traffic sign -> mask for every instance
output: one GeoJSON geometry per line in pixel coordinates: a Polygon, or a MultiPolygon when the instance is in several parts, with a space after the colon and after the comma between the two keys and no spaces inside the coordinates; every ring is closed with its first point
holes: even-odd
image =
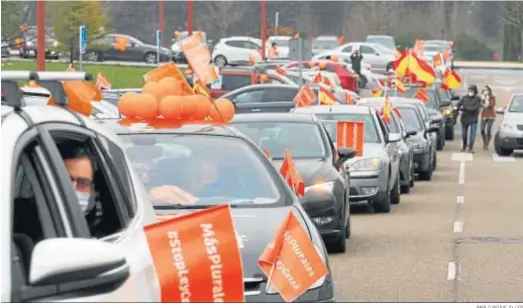
{"type": "Polygon", "coordinates": [[[83,54],[86,52],[87,42],[87,30],[85,26],[80,26],[79,29],[79,40],[80,46],[79,44],[80,53],[83,54]]]}
{"type": "Polygon", "coordinates": [[[289,59],[292,61],[307,61],[311,59],[312,57],[312,44],[310,40],[296,39],[294,38],[289,40],[289,59]],[[300,54],[300,50],[301,48],[301,52],[300,54]]]}

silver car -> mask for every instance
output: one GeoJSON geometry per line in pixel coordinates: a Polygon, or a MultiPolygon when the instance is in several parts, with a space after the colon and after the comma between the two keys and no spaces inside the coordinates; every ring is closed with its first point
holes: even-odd
{"type": "Polygon", "coordinates": [[[343,45],[334,50],[339,52],[348,53],[353,53],[358,47],[363,57],[363,61],[370,64],[373,72],[375,71],[380,72],[388,72],[392,67],[392,62],[396,60],[392,50],[382,45],[364,42],[352,42],[343,45]]]}
{"type": "Polygon", "coordinates": [[[496,153],[500,156],[509,156],[516,150],[523,150],[523,93],[518,93],[513,95],[509,103],[505,109],[497,110],[497,113],[504,114],[499,129],[494,138],[494,144],[496,153]]]}
{"type": "Polygon", "coordinates": [[[356,121],[365,123],[363,156],[351,159],[344,164],[350,174],[351,181],[349,198],[352,206],[362,203],[368,203],[373,206],[375,212],[389,213],[391,208],[391,204],[398,204],[400,200],[400,174],[399,170],[400,156],[398,146],[401,137],[396,134],[391,134],[376,110],[372,107],[359,105],[334,105],[328,106],[323,105],[319,106],[311,106],[307,108],[297,108],[292,112],[301,113],[314,113],[324,124],[332,139],[336,141],[336,122],[341,121],[356,121]]]}

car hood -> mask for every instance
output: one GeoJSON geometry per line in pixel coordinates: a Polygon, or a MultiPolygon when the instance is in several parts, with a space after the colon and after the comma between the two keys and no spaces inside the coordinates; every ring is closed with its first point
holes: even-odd
{"type": "MultiPolygon", "coordinates": [[[[286,207],[273,207],[263,208],[259,207],[231,208],[234,225],[237,233],[237,239],[242,258],[244,278],[263,277],[264,275],[258,265],[258,260],[260,256],[275,235],[278,229],[292,209],[295,216],[311,239],[311,235],[305,221],[297,209],[294,207],[284,206],[286,207]]],[[[174,214],[181,215],[190,212],[190,210],[177,210],[169,213],[166,211],[161,214],[168,215],[174,214]]]]}
{"type": "Polygon", "coordinates": [[[381,157],[387,154],[384,151],[383,146],[380,144],[369,143],[365,143],[363,149],[363,156],[361,157],[356,157],[348,160],[345,164],[346,165],[350,165],[356,161],[363,158],[380,157],[381,157]]]}
{"type": "MultiPolygon", "coordinates": [[[[295,166],[306,187],[314,184],[319,180],[331,180],[330,178],[326,178],[333,169],[332,164],[324,160],[320,159],[294,159],[295,166]]],[[[284,160],[277,159],[279,160],[273,160],[273,165],[279,170],[284,160]]]]}
{"type": "Polygon", "coordinates": [[[508,123],[523,124],[523,113],[507,112],[504,116],[503,121],[508,123]]]}
{"type": "Polygon", "coordinates": [[[429,108],[427,108],[427,109],[429,116],[434,117],[442,117],[442,116],[441,112],[435,109],[429,108]]]}

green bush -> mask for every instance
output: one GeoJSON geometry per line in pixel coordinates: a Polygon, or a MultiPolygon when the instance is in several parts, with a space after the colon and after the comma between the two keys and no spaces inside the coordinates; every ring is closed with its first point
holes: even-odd
{"type": "Polygon", "coordinates": [[[455,42],[456,56],[459,60],[474,61],[492,61],[494,51],[488,47],[485,43],[473,37],[466,34],[462,33],[455,38],[455,42]]]}
{"type": "Polygon", "coordinates": [[[432,37],[430,34],[422,32],[411,32],[409,33],[400,35],[395,37],[396,45],[401,47],[402,48],[403,48],[407,47],[412,48],[416,39],[427,40],[432,39],[432,37]]]}

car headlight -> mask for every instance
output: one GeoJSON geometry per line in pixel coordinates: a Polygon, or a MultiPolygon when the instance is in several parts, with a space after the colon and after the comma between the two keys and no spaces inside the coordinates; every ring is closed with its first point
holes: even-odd
{"type": "Polygon", "coordinates": [[[321,190],[325,191],[332,192],[332,191],[334,187],[334,181],[329,181],[331,182],[326,182],[320,183],[305,187],[305,192],[309,191],[310,190],[315,190],[319,191],[321,190]]]}
{"type": "Polygon", "coordinates": [[[413,148],[414,152],[420,152],[425,151],[427,144],[424,142],[419,143],[413,144],[413,148]]]}
{"type": "Polygon", "coordinates": [[[175,52],[181,52],[181,46],[177,43],[172,46],[172,51],[175,52]]]}
{"type": "Polygon", "coordinates": [[[449,116],[453,115],[452,114],[452,109],[448,108],[446,108],[445,110],[444,108],[443,114],[448,117],[449,116]]]}
{"type": "MultiPolygon", "coordinates": [[[[307,289],[310,290],[315,289],[321,287],[324,283],[327,275],[325,275],[317,281],[310,287],[307,289]]],[[[267,283],[266,292],[266,294],[277,294],[279,293],[277,289],[271,284],[267,283]]],[[[318,253],[325,264],[327,264],[326,257],[323,253],[318,247],[319,246],[314,245],[315,248],[318,253]]]]}
{"type": "Polygon", "coordinates": [[[375,157],[373,158],[366,158],[357,160],[353,163],[349,165],[349,171],[374,171],[378,169],[380,161],[379,158],[375,157]]]}
{"type": "Polygon", "coordinates": [[[502,123],[502,129],[507,130],[517,130],[516,127],[516,125],[511,123],[502,123]]]}

